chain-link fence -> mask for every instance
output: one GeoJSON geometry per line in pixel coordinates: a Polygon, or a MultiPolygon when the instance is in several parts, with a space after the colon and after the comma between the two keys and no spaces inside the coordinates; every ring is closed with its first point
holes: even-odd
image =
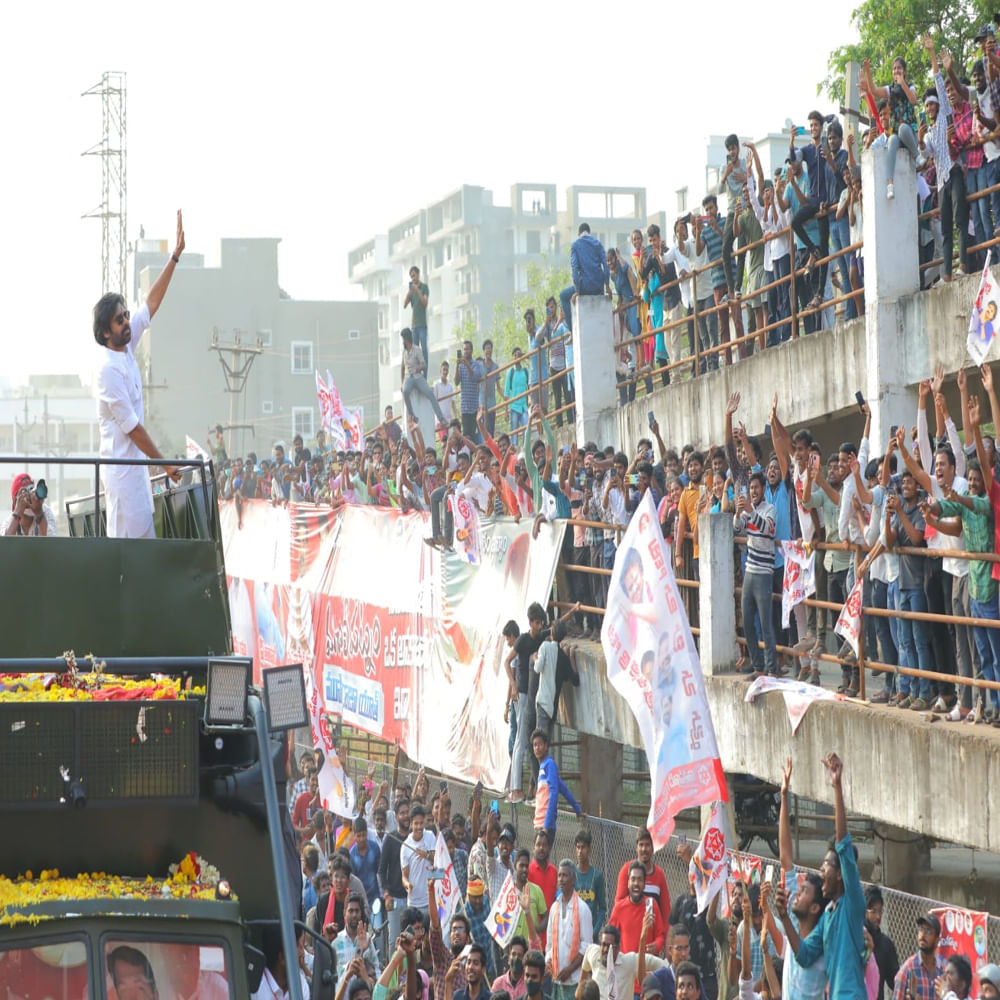
{"type": "MultiPolygon", "coordinates": [[[[585,816],[580,821],[570,812],[560,811],[551,858],[554,863],[564,858],[575,859],[575,834],[582,827],[588,829],[592,837],[591,863],[605,875],[609,913],[614,901],[618,874],[624,864],[635,858],[637,826],[599,817],[585,816]]],[[[902,961],[916,949],[916,919],[932,908],[954,905],[880,886],[884,899],[882,929],[895,943],[902,961]]],[[[675,834],[666,847],[654,854],[654,861],[664,870],[672,901],[680,893],[688,891],[688,872],[677,853],[681,834],[675,834]]],[[[517,832],[517,846],[530,848],[533,835],[533,807],[525,803],[515,805],[500,799],[498,803],[502,822],[512,824],[517,832]]],[[[988,950],[986,955],[968,955],[974,970],[987,961],[1000,962],[1000,918],[991,916],[988,920],[988,950]]],[[[466,816],[472,800],[473,787],[469,784],[449,779],[448,784],[453,816],[457,813],[466,816]]],[[[356,782],[364,781],[371,758],[348,756],[347,770],[356,782]]],[[[418,773],[414,767],[400,765],[397,781],[413,785],[418,773]]],[[[376,772],[376,782],[391,779],[391,759],[387,755],[381,759],[386,770],[376,772]]],[[[745,856],[761,859],[763,869],[769,864],[779,865],[776,858],[742,851],[745,856]]],[[[429,782],[430,796],[438,789],[434,780],[429,782]]],[[[800,864],[800,871],[817,871],[800,864]]],[[[696,839],[700,834],[692,832],[689,839],[696,839]]]]}

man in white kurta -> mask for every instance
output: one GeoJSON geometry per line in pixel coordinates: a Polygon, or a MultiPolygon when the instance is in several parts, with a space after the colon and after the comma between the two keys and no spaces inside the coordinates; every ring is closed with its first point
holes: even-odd
{"type": "Polygon", "coordinates": [[[579,980],[581,967],[586,949],[593,941],[592,917],[589,906],[583,902],[575,891],[576,870],[571,861],[565,860],[559,864],[557,880],[560,893],[550,909],[548,920],[545,953],[547,970],[552,977],[552,1000],[572,1000],[579,980]]]}
{"type": "MultiPolygon", "coordinates": [[[[105,355],[97,380],[98,415],[100,431],[100,457],[111,459],[163,458],[144,426],[141,372],[135,358],[135,350],[161,303],[185,244],[181,212],[177,211],[177,244],[162,272],[150,289],[146,302],[133,318],[129,316],[123,296],[115,293],[106,293],[94,308],[94,336],[105,355]]],[[[152,494],[148,466],[110,465],[102,467],[107,503],[107,536],[123,538],[154,538],[152,494]]],[[[174,481],[180,478],[180,471],[165,467],[174,481]]]]}

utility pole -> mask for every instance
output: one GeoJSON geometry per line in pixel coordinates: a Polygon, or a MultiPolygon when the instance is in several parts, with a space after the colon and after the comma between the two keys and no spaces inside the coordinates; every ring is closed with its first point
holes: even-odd
{"type": "Polygon", "coordinates": [[[220,344],[218,327],[213,329],[209,350],[216,352],[223,371],[226,384],[226,392],[230,394],[228,426],[229,436],[227,450],[230,455],[234,454],[233,443],[234,413],[236,398],[244,393],[250,371],[257,356],[263,353],[263,345],[262,338],[258,336],[254,347],[242,346],[241,337],[244,331],[234,330],[232,344],[220,344]]]}
{"type": "Polygon", "coordinates": [[[102,171],[102,200],[96,208],[85,214],[82,218],[100,218],[102,225],[102,289],[127,295],[126,272],[127,250],[126,233],[127,195],[126,156],[126,73],[118,71],[105,71],[100,82],[83,92],[82,96],[100,96],[102,100],[102,118],[103,132],[101,140],[81,155],[101,157],[102,171]]]}

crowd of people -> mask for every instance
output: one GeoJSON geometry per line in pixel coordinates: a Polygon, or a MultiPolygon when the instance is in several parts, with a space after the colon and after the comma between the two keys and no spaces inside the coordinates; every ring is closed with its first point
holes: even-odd
{"type": "MultiPolygon", "coordinates": [[[[302,845],[303,905],[307,925],[332,942],[336,958],[337,997],[352,1000],[616,1000],[628,995],[647,1000],[692,1000],[866,998],[870,1000],[964,1000],[974,991],[987,1000],[1000,996],[1000,967],[985,963],[973,971],[969,956],[939,954],[943,928],[935,912],[920,915],[914,929],[914,953],[904,960],[883,925],[885,901],[877,884],[863,888],[847,823],[840,759],[833,753],[824,760],[834,792],[835,835],[818,874],[795,864],[789,805],[793,764],[786,762],[781,790],[779,874],[753,877],[741,869],[699,913],[694,876],[672,886],[654,856],[652,837],[643,827],[636,832],[635,853],[616,872],[602,873],[591,860],[592,835],[584,822],[574,835],[574,858],[553,859],[554,830],[535,822],[527,837],[502,819],[496,801],[485,805],[479,787],[471,793],[466,816],[455,812],[446,782],[433,789],[423,769],[412,784],[400,779],[398,751],[391,775],[376,785],[376,767],[371,765],[358,798],[358,817],[352,820],[325,813],[314,795],[316,757],[306,752],[288,800],[302,845]],[[516,888],[521,911],[503,946],[490,932],[487,916],[508,878],[516,888]],[[438,905],[439,886],[452,875],[434,865],[438,833],[444,838],[460,897],[449,917],[438,905]],[[304,828],[293,815],[312,802],[314,815],[304,828]]],[[[298,960],[305,985],[313,967],[313,946],[304,938],[298,960]]],[[[690,867],[694,847],[683,840],[675,849],[684,871],[690,867]]],[[[282,959],[275,959],[275,986],[284,989],[289,971],[282,959]]],[[[543,769],[548,744],[535,748],[543,769]]]]}

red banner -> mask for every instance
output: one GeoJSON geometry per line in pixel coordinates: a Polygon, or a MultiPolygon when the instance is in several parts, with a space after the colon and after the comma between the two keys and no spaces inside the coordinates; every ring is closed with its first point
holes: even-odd
{"type": "Polygon", "coordinates": [[[931,910],[941,921],[941,934],[938,946],[938,954],[946,961],[951,955],[962,954],[969,960],[973,973],[973,981],[970,986],[970,997],[975,998],[979,997],[979,983],[975,973],[987,960],[987,934],[989,913],[973,911],[957,907],[939,907],[931,910]]]}

